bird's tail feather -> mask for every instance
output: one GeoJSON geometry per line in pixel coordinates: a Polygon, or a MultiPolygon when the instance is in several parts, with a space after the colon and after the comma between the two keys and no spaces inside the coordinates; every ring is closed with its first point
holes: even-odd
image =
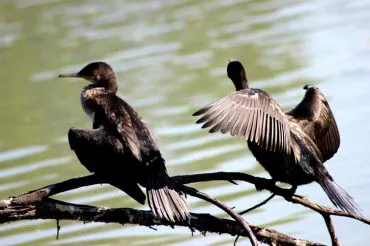
{"type": "Polygon", "coordinates": [[[319,181],[319,183],[328,196],[329,198],[335,206],[341,209],[358,218],[362,216],[360,209],[352,197],[343,189],[332,180],[330,178],[326,178],[324,179],[319,181]]]}
{"type": "Polygon", "coordinates": [[[149,174],[147,188],[148,203],[153,213],[158,217],[162,219],[166,220],[170,222],[183,221],[189,221],[190,216],[187,204],[184,195],[177,190],[174,184],[168,175],[165,169],[164,170],[149,174]]]}

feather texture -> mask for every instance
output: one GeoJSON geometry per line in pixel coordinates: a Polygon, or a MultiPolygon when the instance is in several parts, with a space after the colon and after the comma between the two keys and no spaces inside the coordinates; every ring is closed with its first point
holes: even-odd
{"type": "Polygon", "coordinates": [[[336,121],[328,103],[325,97],[318,88],[311,86],[306,86],[306,92],[303,100],[293,109],[286,113],[293,118],[290,119],[297,123],[300,127],[312,140],[317,146],[321,152],[322,156],[322,162],[324,162],[332,157],[337,151],[340,145],[340,136],[336,121]]]}
{"type": "Polygon", "coordinates": [[[289,154],[291,150],[290,145],[290,135],[288,121],[285,114],[280,107],[268,94],[261,90],[257,89],[247,88],[232,93],[225,97],[210,104],[194,113],[193,116],[201,116],[197,123],[203,123],[202,128],[210,128],[210,132],[214,132],[229,133],[233,136],[237,136],[256,143],[267,150],[283,152],[289,154]]]}

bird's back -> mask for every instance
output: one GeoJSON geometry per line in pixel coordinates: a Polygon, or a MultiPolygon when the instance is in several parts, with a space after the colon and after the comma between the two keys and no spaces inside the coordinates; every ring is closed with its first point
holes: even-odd
{"type": "Polygon", "coordinates": [[[150,159],[152,155],[156,155],[160,154],[154,137],[147,125],[138,114],[127,102],[115,95],[109,94],[103,94],[94,97],[95,105],[94,124],[94,128],[103,127],[119,139],[126,148],[131,151],[134,156],[140,161],[144,161],[149,158],[150,159]]]}

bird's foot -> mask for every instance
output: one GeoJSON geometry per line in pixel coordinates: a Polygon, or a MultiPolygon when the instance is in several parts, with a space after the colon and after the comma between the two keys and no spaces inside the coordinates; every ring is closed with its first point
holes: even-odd
{"type": "Polygon", "coordinates": [[[292,187],[287,190],[287,193],[289,197],[293,197],[293,196],[295,193],[297,189],[297,186],[292,185],[292,187]]]}
{"type": "Polygon", "coordinates": [[[257,182],[255,183],[255,187],[257,191],[261,191],[267,188],[268,187],[276,186],[275,185],[275,181],[271,179],[265,179],[267,180],[263,180],[263,182],[257,182]]]}

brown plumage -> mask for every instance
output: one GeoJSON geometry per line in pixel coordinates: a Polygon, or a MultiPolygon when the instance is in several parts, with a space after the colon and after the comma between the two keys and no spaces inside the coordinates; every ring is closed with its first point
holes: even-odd
{"type": "Polygon", "coordinates": [[[306,91],[304,98],[295,108],[287,112],[286,113],[290,121],[297,123],[303,132],[307,134],[318,147],[322,156],[322,162],[324,162],[332,157],[337,151],[340,145],[340,137],[337,125],[334,116],[324,95],[320,92],[318,88],[306,85],[304,88],[306,91]]]}
{"type": "Polygon", "coordinates": [[[93,129],[86,129],[70,128],[68,137],[71,149],[74,150],[81,163],[91,172],[95,173],[104,181],[122,190],[142,204],[145,202],[145,196],[137,184],[146,187],[149,205],[154,214],[161,218],[170,222],[181,221],[187,221],[190,215],[185,199],[178,191],[175,185],[168,176],[164,161],[151,131],[135,110],[127,103],[116,95],[118,86],[117,77],[110,66],[103,62],[95,62],[89,64],[77,73],[62,75],[58,77],[76,77],[83,78],[91,82],[81,93],[81,105],[85,112],[93,119],[93,129]]]}
{"type": "Polygon", "coordinates": [[[196,123],[203,123],[202,128],[210,128],[210,132],[229,133],[233,136],[237,136],[247,140],[249,148],[255,157],[268,172],[274,180],[288,183],[294,186],[305,184],[314,181],[319,183],[335,205],[356,216],[360,215],[358,208],[353,199],[341,188],[335,183],[323,164],[327,160],[331,158],[338,150],[340,143],[340,139],[336,121],[325,97],[318,88],[311,86],[305,86],[306,93],[302,101],[293,109],[287,112],[283,111],[276,101],[265,92],[259,89],[249,88],[244,66],[236,60],[228,64],[227,70],[228,76],[234,83],[236,91],[223,98],[218,100],[199,110],[192,115],[200,117],[196,123]]]}
{"type": "Polygon", "coordinates": [[[210,127],[210,132],[215,132],[219,131],[223,133],[229,132],[232,136],[237,136],[242,137],[252,142],[257,143],[268,150],[275,150],[290,154],[289,141],[290,135],[288,125],[288,120],[283,112],[275,101],[271,99],[264,91],[256,89],[248,89],[237,91],[219,100],[196,112],[194,115],[203,115],[196,123],[205,123],[202,128],[210,127]]]}

